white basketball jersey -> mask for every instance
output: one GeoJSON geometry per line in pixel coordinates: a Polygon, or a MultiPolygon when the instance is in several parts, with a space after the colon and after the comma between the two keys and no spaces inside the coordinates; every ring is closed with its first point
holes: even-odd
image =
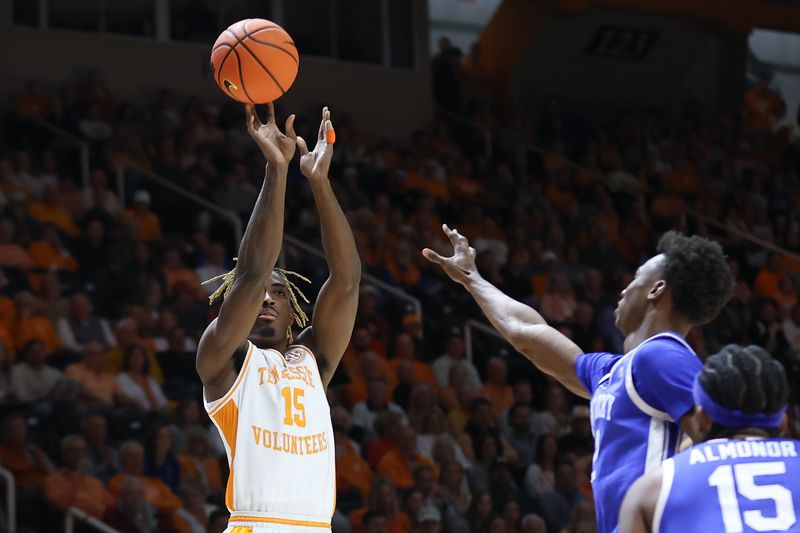
{"type": "Polygon", "coordinates": [[[226,504],[231,514],[230,524],[242,522],[273,525],[274,529],[307,531],[311,528],[328,528],[335,509],[335,461],[334,442],[329,405],[314,355],[306,346],[292,345],[284,355],[273,349],[259,349],[248,341],[248,351],[239,374],[230,390],[220,399],[205,403],[205,408],[220,433],[226,449],[230,470],[226,491],[226,504]]]}

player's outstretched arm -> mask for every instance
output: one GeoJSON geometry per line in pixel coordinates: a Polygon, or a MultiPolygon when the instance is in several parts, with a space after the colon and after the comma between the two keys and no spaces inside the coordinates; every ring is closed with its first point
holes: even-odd
{"type": "Polygon", "coordinates": [[[480,275],[475,264],[476,250],[469,246],[468,240],[455,229],[451,229],[445,224],[442,228],[454,246],[454,255],[450,257],[443,257],[427,247],[422,253],[428,260],[441,266],[451,279],[463,285],[476,301],[493,326],[513,345],[515,349],[527,357],[540,370],[554,377],[575,394],[588,398],[589,393],[580,382],[575,371],[575,361],[582,351],[575,343],[558,331],[547,324],[544,318],[534,309],[507,296],[480,275]]]}
{"type": "Polygon", "coordinates": [[[325,387],[329,383],[349,342],[355,321],[358,303],[358,293],[361,276],[361,264],[351,228],[333,192],[328,174],[333,152],[335,137],[329,110],[324,107],[316,145],[310,152],[304,139],[298,137],[297,142],[301,156],[300,163],[301,172],[307,178],[313,194],[320,221],[323,246],[330,274],[320,291],[314,309],[311,328],[301,333],[297,340],[305,344],[311,344],[319,362],[321,376],[325,387]]]}
{"type": "Polygon", "coordinates": [[[621,505],[619,517],[619,533],[650,533],[652,529],[653,517],[661,489],[662,475],[662,468],[658,467],[642,476],[631,485],[621,505]]]}
{"type": "Polygon", "coordinates": [[[247,130],[266,158],[266,175],[239,248],[236,270],[230,289],[225,297],[218,316],[206,329],[199,344],[196,365],[200,377],[212,397],[215,389],[222,394],[232,385],[235,378],[229,363],[236,350],[243,346],[261,307],[270,276],[279,256],[282,243],[286,181],[289,163],[295,152],[296,138],[293,126],[294,114],[288,118],[285,125],[286,134],[281,133],[275,121],[273,104],[268,104],[268,123],[262,124],[256,114],[254,106],[246,106],[247,130]]]}

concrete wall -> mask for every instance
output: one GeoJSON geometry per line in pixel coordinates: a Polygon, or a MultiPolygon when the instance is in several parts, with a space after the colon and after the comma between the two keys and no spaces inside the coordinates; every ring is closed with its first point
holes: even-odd
{"type": "MultiPolygon", "coordinates": [[[[9,0],[0,0],[0,85],[10,88],[34,77],[45,84],[61,82],[89,69],[100,68],[105,74],[109,85],[116,95],[128,99],[138,99],[152,95],[159,88],[167,86],[179,94],[196,95],[207,100],[223,102],[226,98],[213,81],[208,68],[210,46],[184,43],[165,43],[139,38],[58,30],[46,30],[9,24],[8,9],[9,0]]],[[[403,139],[411,130],[427,123],[433,115],[430,85],[427,39],[427,14],[424,0],[416,3],[416,68],[412,70],[388,69],[378,66],[301,55],[301,65],[297,80],[282,101],[286,108],[300,110],[323,103],[331,106],[334,112],[350,114],[361,129],[381,135],[403,139]]]]}

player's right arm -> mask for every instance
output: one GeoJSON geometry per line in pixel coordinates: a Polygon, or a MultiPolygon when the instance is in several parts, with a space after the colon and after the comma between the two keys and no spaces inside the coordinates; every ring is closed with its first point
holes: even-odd
{"type": "Polygon", "coordinates": [[[662,478],[662,468],[658,467],[637,479],[631,486],[626,495],[620,509],[618,533],[651,533],[654,513],[661,490],[662,478]]]}
{"type": "Polygon", "coordinates": [[[463,285],[473,297],[492,324],[514,348],[525,356],[539,369],[555,378],[572,392],[588,399],[591,395],[576,375],[576,360],[583,352],[573,341],[554,328],[548,325],[546,321],[536,310],[509,297],[482,277],[478,271],[475,262],[476,250],[470,247],[467,239],[456,230],[449,228],[446,224],[442,227],[454,246],[454,255],[446,258],[427,248],[423,250],[423,254],[428,260],[441,266],[451,279],[463,285]]]}
{"type": "Polygon", "coordinates": [[[254,106],[246,106],[247,129],[267,160],[266,175],[239,248],[235,275],[228,293],[224,299],[217,318],[210,323],[203,334],[198,347],[196,367],[201,380],[208,391],[209,400],[219,398],[231,387],[236,376],[230,362],[236,350],[243,348],[263,301],[268,282],[279,255],[282,243],[286,181],[289,163],[294,154],[296,143],[296,136],[293,128],[294,114],[288,118],[285,126],[286,134],[281,133],[275,122],[273,105],[269,103],[267,124],[262,124],[256,115],[254,106]]]}

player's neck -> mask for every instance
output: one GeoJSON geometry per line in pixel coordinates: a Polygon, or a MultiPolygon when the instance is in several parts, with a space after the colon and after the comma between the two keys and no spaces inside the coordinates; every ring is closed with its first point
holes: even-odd
{"type": "Polygon", "coordinates": [[[280,339],[261,337],[253,336],[249,339],[255,346],[261,349],[271,349],[283,354],[288,350],[289,344],[288,338],[280,338],[280,339]]]}
{"type": "Polygon", "coordinates": [[[639,346],[641,343],[657,334],[669,331],[673,331],[685,338],[691,329],[691,325],[684,320],[654,310],[646,313],[644,319],[638,328],[626,336],[624,342],[624,346],[625,354],[639,346]]]}

